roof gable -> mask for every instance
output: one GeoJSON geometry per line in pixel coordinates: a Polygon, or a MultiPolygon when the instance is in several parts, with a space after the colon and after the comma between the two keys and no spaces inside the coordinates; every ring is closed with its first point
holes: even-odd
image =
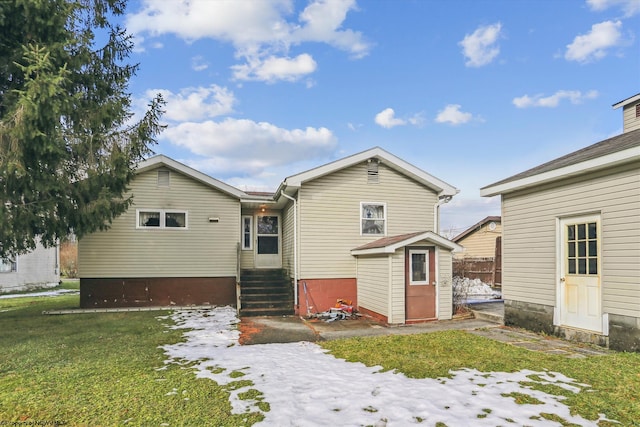
{"type": "Polygon", "coordinates": [[[508,178],[484,187],[480,191],[481,196],[492,196],[519,190],[541,184],[555,181],[573,176],[630,162],[640,160],[640,129],[615,136],[548,162],[508,178]]]}
{"type": "Polygon", "coordinates": [[[621,101],[620,101],[612,106],[614,110],[615,109],[622,107],[640,100],[640,93],[639,93],[621,101]]]}
{"type": "Polygon", "coordinates": [[[136,174],[156,169],[163,166],[187,176],[197,181],[231,196],[239,199],[250,198],[246,193],[236,188],[216,179],[163,155],[156,155],[139,163],[136,169],[136,174]]]}
{"type": "Polygon", "coordinates": [[[392,254],[398,249],[421,241],[427,241],[437,246],[452,250],[461,251],[462,247],[456,243],[449,240],[437,234],[430,231],[422,231],[395,236],[384,237],[351,250],[351,255],[392,254]]]}
{"type": "Polygon", "coordinates": [[[373,158],[377,159],[387,166],[436,191],[441,196],[452,196],[458,193],[458,189],[418,168],[386,151],[379,147],[375,147],[370,149],[300,173],[285,178],[280,188],[283,189],[288,187],[299,188],[304,183],[366,161],[373,158]]]}

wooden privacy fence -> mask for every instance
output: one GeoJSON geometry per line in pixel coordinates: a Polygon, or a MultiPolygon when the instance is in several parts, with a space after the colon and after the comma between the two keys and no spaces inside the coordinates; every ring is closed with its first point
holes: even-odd
{"type": "Polygon", "coordinates": [[[493,287],[501,286],[501,271],[500,264],[497,263],[493,257],[481,258],[475,257],[477,258],[471,258],[453,259],[453,276],[457,276],[472,279],[479,279],[483,282],[493,287]]]}

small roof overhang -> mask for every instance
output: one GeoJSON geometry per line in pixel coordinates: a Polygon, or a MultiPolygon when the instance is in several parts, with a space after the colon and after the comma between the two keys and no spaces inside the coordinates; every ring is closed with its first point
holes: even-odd
{"type": "Polygon", "coordinates": [[[304,183],[365,161],[375,158],[387,166],[400,172],[410,177],[416,181],[437,192],[440,197],[451,197],[459,193],[459,189],[431,175],[417,167],[378,147],[373,148],[297,174],[287,177],[282,183],[276,192],[277,198],[283,190],[290,196],[294,194],[304,183]]]}
{"type": "Polygon", "coordinates": [[[612,105],[613,109],[616,109],[622,107],[640,100],[640,93],[633,96],[618,102],[612,105]]]}
{"type": "Polygon", "coordinates": [[[393,254],[399,249],[414,244],[418,242],[425,241],[440,247],[453,251],[462,251],[463,247],[431,231],[422,231],[395,236],[385,237],[351,250],[351,255],[357,256],[362,255],[393,254]]]}
{"type": "Polygon", "coordinates": [[[146,159],[139,163],[136,169],[137,174],[163,166],[183,174],[210,187],[214,188],[222,192],[239,199],[252,199],[252,197],[244,192],[236,188],[185,165],[164,155],[157,155],[150,158],[146,159]]]}

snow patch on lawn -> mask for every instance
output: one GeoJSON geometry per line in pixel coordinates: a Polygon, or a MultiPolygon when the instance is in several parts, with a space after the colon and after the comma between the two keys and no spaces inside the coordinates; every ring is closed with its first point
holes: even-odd
{"type": "Polygon", "coordinates": [[[541,418],[540,413],[554,414],[569,422],[584,426],[597,426],[597,422],[592,422],[571,414],[568,407],[562,403],[563,397],[550,395],[527,387],[520,382],[552,384],[577,393],[589,387],[559,373],[524,371],[512,373],[491,372],[485,373],[470,369],[451,372],[452,378],[424,379],[411,379],[400,373],[382,372],[380,367],[368,367],[361,363],[351,363],[334,357],[317,345],[307,342],[242,346],[238,344],[239,333],[236,329],[237,319],[235,309],[227,307],[195,311],[177,311],[169,317],[175,322],[171,329],[184,329],[185,342],[162,347],[169,359],[166,363],[193,363],[197,377],[210,379],[223,386],[239,380],[250,380],[254,385],[230,390],[233,413],[260,411],[255,400],[242,400],[239,396],[252,388],[260,391],[270,408],[260,426],[359,426],[363,425],[394,426],[424,423],[429,426],[441,422],[451,426],[459,425],[492,426],[509,424],[535,426],[559,425],[558,423],[541,418]],[[526,394],[538,400],[540,404],[516,404],[514,398],[502,396],[511,393],[526,394]]]}
{"type": "Polygon", "coordinates": [[[20,298],[29,297],[50,297],[55,296],[66,295],[79,294],[79,291],[71,289],[56,289],[58,290],[45,291],[41,292],[37,292],[18,294],[0,295],[0,299],[20,298]]]}

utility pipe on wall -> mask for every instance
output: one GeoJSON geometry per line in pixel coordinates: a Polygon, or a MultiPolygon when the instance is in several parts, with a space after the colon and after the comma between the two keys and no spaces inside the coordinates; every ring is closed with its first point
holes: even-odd
{"type": "Polygon", "coordinates": [[[299,308],[298,299],[298,276],[297,253],[297,203],[296,199],[286,194],[283,189],[280,194],[293,202],[294,216],[294,240],[293,244],[294,256],[294,301],[295,305],[299,308]]]}

